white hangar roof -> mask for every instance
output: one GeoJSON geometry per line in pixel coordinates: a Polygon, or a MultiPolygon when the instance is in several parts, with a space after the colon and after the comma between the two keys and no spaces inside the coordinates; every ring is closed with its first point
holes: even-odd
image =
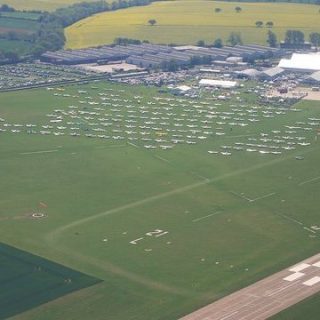
{"type": "Polygon", "coordinates": [[[302,54],[294,53],[291,58],[292,59],[281,59],[278,66],[281,68],[296,71],[304,71],[308,72],[313,71],[320,71],[320,54],[313,53],[311,54],[302,54]]]}

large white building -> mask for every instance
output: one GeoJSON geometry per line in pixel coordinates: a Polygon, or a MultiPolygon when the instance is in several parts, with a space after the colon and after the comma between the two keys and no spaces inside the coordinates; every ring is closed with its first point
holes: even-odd
{"type": "Polygon", "coordinates": [[[283,69],[291,71],[311,72],[320,71],[320,54],[318,53],[302,54],[294,53],[291,58],[292,59],[281,59],[278,66],[283,69]]]}

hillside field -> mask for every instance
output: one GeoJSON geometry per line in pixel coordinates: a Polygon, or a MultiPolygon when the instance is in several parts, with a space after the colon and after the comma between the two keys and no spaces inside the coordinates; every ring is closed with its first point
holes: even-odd
{"type": "Polygon", "coordinates": [[[80,48],[112,43],[116,37],[125,37],[143,40],[148,40],[154,43],[167,43],[186,44],[195,43],[199,40],[204,40],[211,44],[217,38],[222,38],[225,42],[232,31],[240,32],[244,42],[266,44],[266,37],[268,28],[257,28],[254,23],[259,20],[265,23],[271,20],[274,24],[273,30],[282,40],[287,29],[299,29],[306,33],[306,39],[311,31],[320,31],[319,6],[287,3],[253,3],[221,2],[202,0],[181,0],[156,2],[148,6],[131,8],[112,12],[102,13],[79,21],[66,29],[67,42],[65,48],[80,48]],[[148,25],[149,19],[155,19],[158,25],[152,26],[148,25]],[[234,9],[237,5],[243,9],[240,13],[236,13],[234,9]],[[221,8],[222,12],[214,13],[215,8],[221,8]]]}
{"type": "Polygon", "coordinates": [[[0,21],[0,50],[5,52],[8,51],[12,51],[19,52],[21,55],[31,49],[32,43],[21,39],[9,40],[7,34],[13,33],[14,35],[23,36],[30,36],[36,32],[37,32],[40,27],[40,23],[38,22],[39,14],[22,12],[7,12],[1,14],[0,21]]]}
{"type": "MultiPolygon", "coordinates": [[[[52,11],[58,8],[72,4],[78,2],[83,2],[80,0],[0,0],[0,5],[5,4],[7,4],[13,7],[18,10],[35,10],[52,11]]],[[[93,1],[95,0],[86,0],[88,2],[93,1]]]]}
{"type": "Polygon", "coordinates": [[[318,206],[320,146],[314,136],[319,128],[288,133],[285,126],[295,126],[319,115],[319,103],[305,102],[298,103],[296,111],[282,111],[276,107],[266,109],[256,104],[254,94],[241,92],[242,102],[235,98],[222,104],[212,101],[208,93],[195,100],[158,93],[157,89],[98,82],[93,84],[71,86],[51,90],[39,89],[1,94],[0,115],[0,169],[2,173],[0,185],[0,241],[41,256],[104,281],[103,282],[13,317],[12,320],[68,319],[123,320],[174,320],[214,300],[311,255],[319,252],[319,224],[318,206]],[[225,153],[212,154],[207,151],[249,143],[257,143],[267,135],[269,141],[277,141],[277,134],[288,137],[277,145],[281,153],[266,154],[235,149],[230,156],[225,153]],[[195,143],[178,143],[173,149],[163,150],[158,146],[164,144],[173,145],[175,135],[195,143]],[[304,141],[291,150],[284,149],[285,141],[304,141]],[[39,211],[45,214],[44,218],[30,218],[30,214],[39,211]],[[247,126],[238,126],[232,122],[249,122],[247,126]],[[150,150],[144,146],[151,144],[159,147],[150,150]],[[297,155],[305,157],[303,161],[294,159],[297,155]],[[46,206],[38,208],[40,202],[46,206]]]}

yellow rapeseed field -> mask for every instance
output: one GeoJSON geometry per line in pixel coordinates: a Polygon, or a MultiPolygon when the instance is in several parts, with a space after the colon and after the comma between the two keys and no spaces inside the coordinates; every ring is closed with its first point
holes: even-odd
{"type": "Polygon", "coordinates": [[[264,22],[272,21],[275,25],[272,29],[281,40],[287,29],[298,29],[306,33],[306,39],[309,33],[315,31],[320,32],[320,19],[319,6],[312,5],[285,3],[252,3],[220,2],[205,0],[179,0],[171,1],[156,2],[148,6],[131,8],[98,14],[78,22],[66,29],[67,43],[66,48],[79,48],[112,43],[115,37],[125,37],[151,41],[155,43],[175,43],[179,44],[194,43],[201,39],[210,42],[217,38],[227,39],[231,31],[240,32],[244,42],[266,44],[267,27],[257,28],[254,23],[260,20],[264,22]],[[158,23],[154,26],[150,26],[147,21],[154,18],[158,23]],[[239,14],[235,10],[235,6],[240,6],[242,10],[239,14]],[[215,13],[215,8],[221,8],[221,13],[215,13]]]}

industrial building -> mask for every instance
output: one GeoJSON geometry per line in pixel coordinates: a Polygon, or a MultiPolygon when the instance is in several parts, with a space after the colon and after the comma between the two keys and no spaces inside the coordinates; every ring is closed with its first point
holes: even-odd
{"type": "Polygon", "coordinates": [[[263,71],[259,74],[260,81],[261,80],[273,80],[280,76],[284,74],[285,70],[282,68],[278,67],[275,67],[267,69],[263,71]]]}
{"type": "Polygon", "coordinates": [[[249,79],[251,80],[256,79],[260,76],[261,72],[255,69],[251,68],[249,69],[242,70],[240,71],[236,71],[235,73],[238,78],[242,78],[249,79]]]}
{"type": "Polygon", "coordinates": [[[257,45],[237,45],[233,47],[226,46],[222,48],[206,48],[194,46],[186,46],[172,47],[164,45],[157,45],[146,43],[139,45],[135,45],[131,44],[126,46],[104,46],[100,47],[75,50],[62,50],[54,52],[47,52],[41,55],[41,62],[65,65],[89,64],[92,63],[105,64],[115,62],[124,61],[130,64],[134,64],[140,67],[148,69],[160,67],[163,62],[175,61],[180,66],[185,66],[190,64],[191,59],[195,57],[208,58],[214,62],[230,60],[228,63],[236,63],[240,61],[252,61],[258,59],[263,59],[278,55],[282,52],[281,50],[257,45]]]}
{"type": "Polygon", "coordinates": [[[320,83],[320,71],[316,71],[318,72],[315,72],[310,75],[306,78],[304,82],[312,85],[319,85],[320,83]]]}
{"type": "Polygon", "coordinates": [[[147,44],[141,44],[143,45],[111,46],[106,46],[95,48],[91,48],[75,50],[62,50],[54,52],[47,52],[41,55],[41,61],[56,64],[63,64],[68,65],[83,64],[105,62],[109,62],[123,60],[127,59],[129,56],[134,55],[152,54],[172,52],[172,48],[167,46],[147,44]]]}

